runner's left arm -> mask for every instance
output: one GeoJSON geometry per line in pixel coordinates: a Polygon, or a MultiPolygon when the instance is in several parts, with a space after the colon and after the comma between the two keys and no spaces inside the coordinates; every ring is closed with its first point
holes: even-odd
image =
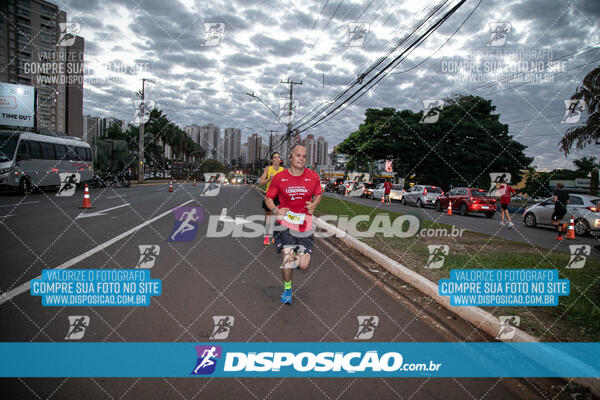
{"type": "Polygon", "coordinates": [[[313,215],[316,208],[319,204],[321,202],[322,196],[320,193],[319,195],[313,196],[313,197],[312,201],[307,202],[307,204],[306,204],[309,214],[313,215]]]}

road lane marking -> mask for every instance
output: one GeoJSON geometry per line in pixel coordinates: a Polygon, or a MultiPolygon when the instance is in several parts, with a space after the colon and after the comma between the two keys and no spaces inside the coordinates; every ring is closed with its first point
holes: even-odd
{"type": "Polygon", "coordinates": [[[30,204],[39,203],[39,201],[32,201],[28,202],[25,202],[13,204],[5,205],[1,205],[0,208],[5,207],[12,207],[26,204],[30,204]]]}
{"type": "Polygon", "coordinates": [[[114,196],[108,197],[106,198],[109,199],[110,199],[122,197],[126,197],[128,195],[121,195],[119,194],[114,196]]]}
{"type": "MultiPolygon", "coordinates": [[[[130,229],[127,231],[91,249],[80,255],[75,257],[68,261],[54,268],[55,269],[66,269],[71,267],[83,260],[100,251],[148,225],[171,213],[175,209],[184,206],[195,200],[192,199],[161,214],[130,229]]],[[[1,305],[18,295],[26,292],[30,290],[31,281],[29,281],[16,288],[4,293],[0,297],[0,305],[1,305]]],[[[41,276],[32,279],[41,279],[41,276]]]]}
{"type": "Polygon", "coordinates": [[[91,217],[107,215],[105,213],[112,210],[124,207],[130,205],[130,203],[126,203],[121,205],[120,205],[102,210],[96,212],[88,213],[81,212],[75,219],[79,219],[91,217]]]}

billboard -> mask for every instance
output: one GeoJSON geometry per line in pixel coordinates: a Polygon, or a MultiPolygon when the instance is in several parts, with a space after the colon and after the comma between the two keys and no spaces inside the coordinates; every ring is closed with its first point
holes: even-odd
{"type": "Polygon", "coordinates": [[[34,87],[30,86],[5,83],[0,83],[0,125],[14,126],[19,127],[34,127],[35,109],[35,96],[34,87]]]}

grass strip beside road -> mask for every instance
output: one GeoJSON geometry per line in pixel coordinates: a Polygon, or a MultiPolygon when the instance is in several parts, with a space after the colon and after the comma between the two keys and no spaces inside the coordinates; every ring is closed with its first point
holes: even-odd
{"type": "MultiPolygon", "coordinates": [[[[481,307],[494,315],[516,315],[521,317],[520,329],[547,342],[566,341],[600,341],[600,261],[588,258],[583,269],[565,269],[570,259],[570,255],[562,252],[552,251],[525,243],[516,242],[481,233],[465,230],[461,237],[441,236],[434,237],[424,236],[416,236],[408,238],[385,237],[380,232],[372,238],[360,238],[360,240],[407,267],[437,283],[440,279],[449,278],[450,269],[558,269],[560,279],[569,279],[571,287],[570,295],[560,297],[559,305],[555,307],[481,307]],[[427,245],[448,245],[450,250],[442,268],[436,269],[424,268],[429,256],[427,245]]],[[[324,196],[316,212],[316,216],[327,215],[344,215],[350,218],[357,215],[369,215],[369,221],[358,223],[358,231],[366,230],[377,214],[389,214],[391,221],[403,214],[386,210],[383,203],[380,208],[372,207],[324,196]]],[[[420,231],[424,228],[445,229],[451,234],[453,226],[429,221],[421,221],[420,231]]]]}

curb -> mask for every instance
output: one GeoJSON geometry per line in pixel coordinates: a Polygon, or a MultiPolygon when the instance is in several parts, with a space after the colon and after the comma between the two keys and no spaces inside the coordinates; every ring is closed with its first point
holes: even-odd
{"type": "MultiPolygon", "coordinates": [[[[450,305],[449,297],[438,295],[438,285],[380,252],[348,234],[335,226],[314,217],[316,226],[334,233],[337,238],[369,258],[399,278],[431,298],[446,309],[456,314],[473,325],[495,338],[501,326],[499,319],[481,308],[473,306],[466,306],[456,307],[450,305]]],[[[600,378],[572,378],[571,381],[590,390],[592,394],[600,397],[600,378]]],[[[512,340],[502,340],[506,342],[539,342],[537,338],[515,327],[515,334],[512,340]]],[[[565,352],[562,360],[567,363],[582,364],[573,358],[565,352]]],[[[567,380],[571,378],[561,378],[567,380]]]]}
{"type": "MultiPolygon", "coordinates": [[[[355,238],[333,225],[323,221],[319,217],[314,217],[315,226],[333,233],[346,244],[369,258],[379,265],[426,295],[448,310],[495,338],[500,328],[500,320],[490,313],[478,307],[470,306],[455,307],[450,305],[449,297],[439,296],[438,285],[414,271],[395,261],[384,254],[355,238]]],[[[600,378],[572,378],[572,382],[587,388],[596,396],[600,397],[600,378]]],[[[515,334],[512,340],[502,340],[506,342],[539,342],[537,338],[515,327],[515,334]]],[[[572,358],[566,353],[563,358],[567,363],[572,358]]],[[[260,192],[265,193],[261,188],[255,187],[260,192]]]]}

